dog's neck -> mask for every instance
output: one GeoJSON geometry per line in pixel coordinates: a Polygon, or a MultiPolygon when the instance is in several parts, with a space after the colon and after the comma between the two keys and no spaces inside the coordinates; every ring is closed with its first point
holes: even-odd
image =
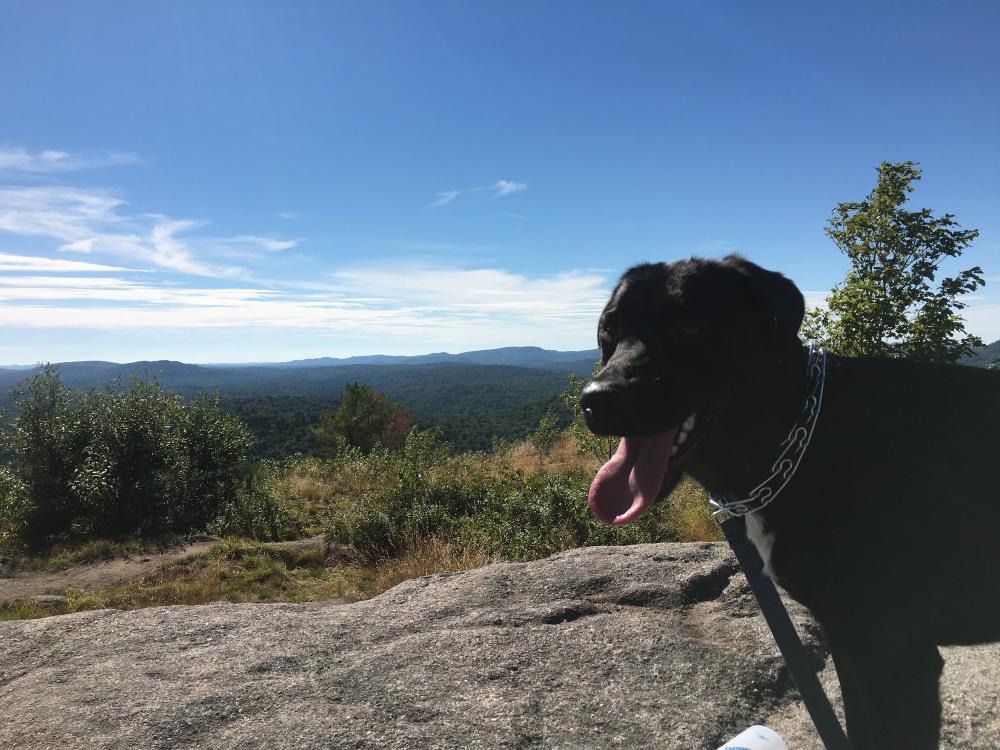
{"type": "Polygon", "coordinates": [[[712,428],[685,469],[711,493],[724,497],[743,496],[766,476],[778,453],[779,447],[797,418],[801,415],[810,380],[805,367],[807,353],[800,348],[776,359],[769,367],[753,368],[750,378],[721,397],[712,416],[712,428]]]}

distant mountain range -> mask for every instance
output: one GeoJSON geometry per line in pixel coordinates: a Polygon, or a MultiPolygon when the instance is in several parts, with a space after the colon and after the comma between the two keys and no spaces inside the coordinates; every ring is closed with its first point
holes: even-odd
{"type": "Polygon", "coordinates": [[[404,365],[444,363],[448,362],[487,365],[506,365],[526,367],[545,367],[560,366],[567,362],[576,362],[587,359],[596,362],[599,350],[565,351],[546,350],[538,347],[524,346],[471,351],[457,354],[443,352],[412,356],[378,355],[357,356],[345,358],[322,357],[274,363],[216,364],[204,365],[210,367],[229,367],[252,366],[279,368],[322,367],[356,365],[404,365]]]}
{"type": "MultiPolygon", "coordinates": [[[[563,351],[549,350],[532,346],[523,346],[471,351],[455,354],[443,352],[412,356],[390,355],[370,355],[341,358],[325,357],[277,362],[216,363],[186,366],[209,368],[281,368],[328,367],[358,365],[401,365],[442,363],[449,362],[488,365],[507,365],[527,367],[548,367],[588,359],[595,362],[599,355],[598,350],[563,351]]],[[[182,364],[171,360],[130,362],[124,364],[101,361],[88,361],[60,363],[60,369],[68,366],[126,368],[139,372],[151,365],[159,366],[182,364]]],[[[0,365],[0,372],[7,370],[21,371],[34,369],[37,365],[0,365]]]]}
{"type": "MultiPolygon", "coordinates": [[[[568,372],[588,378],[598,355],[596,350],[562,352],[530,347],[519,347],[453,354],[436,354],[413,357],[359,357],[344,359],[328,358],[262,365],[196,365],[173,361],[146,361],[121,364],[101,361],[57,363],[63,385],[76,388],[89,388],[117,377],[126,381],[134,375],[155,377],[162,385],[188,396],[204,392],[215,392],[225,399],[264,396],[338,396],[348,382],[361,381],[416,409],[437,401],[437,413],[451,411],[450,404],[458,405],[462,400],[458,395],[470,390],[477,392],[475,399],[481,407],[498,409],[552,395],[565,386],[568,372]]],[[[31,375],[35,368],[0,368],[0,401],[16,383],[31,375]]]]}
{"type": "MultiPolygon", "coordinates": [[[[199,393],[218,393],[225,407],[247,422],[257,438],[254,455],[278,458],[294,452],[308,452],[313,448],[308,426],[315,423],[321,409],[335,409],[346,383],[359,381],[388,394],[395,402],[409,409],[420,426],[441,426],[447,438],[461,450],[489,448],[494,438],[518,439],[534,428],[543,414],[558,405],[558,394],[566,389],[570,372],[586,380],[599,356],[597,350],[562,352],[530,347],[513,347],[453,354],[440,353],[409,357],[379,355],[339,359],[323,358],[278,363],[197,365],[173,361],[150,361],[126,363],[95,361],[58,363],[62,384],[75,388],[91,388],[118,377],[127,383],[130,376],[154,377],[164,386],[189,397],[199,393]]],[[[8,392],[36,369],[32,366],[0,367],[0,404],[6,401],[8,392]]],[[[996,341],[963,363],[984,366],[1000,358],[1000,341],[996,341]]]]}

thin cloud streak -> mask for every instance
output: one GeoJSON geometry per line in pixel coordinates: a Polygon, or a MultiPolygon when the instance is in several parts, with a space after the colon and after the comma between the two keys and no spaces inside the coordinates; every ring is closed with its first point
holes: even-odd
{"type": "Polygon", "coordinates": [[[436,193],[437,199],[424,207],[424,210],[436,208],[453,203],[459,196],[472,193],[487,192],[493,192],[493,197],[498,198],[524,191],[528,186],[524,183],[507,180],[499,180],[490,187],[481,186],[459,190],[452,190],[436,193]]]}
{"type": "Polygon", "coordinates": [[[332,281],[331,289],[346,290],[397,300],[406,300],[445,307],[462,307],[470,309],[494,309],[542,306],[555,309],[566,309],[582,302],[588,306],[596,305],[595,312],[599,312],[609,292],[604,286],[604,278],[596,275],[569,272],[549,277],[531,278],[498,269],[468,269],[419,266],[394,263],[390,266],[372,266],[343,270],[329,274],[332,281]]]}
{"type": "Polygon", "coordinates": [[[131,269],[92,263],[84,262],[0,253],[0,271],[58,272],[114,272],[127,271],[131,269]]]}
{"type": "Polygon", "coordinates": [[[493,187],[497,192],[496,198],[522,191],[528,189],[526,184],[513,181],[503,180],[499,180],[493,187]]]}
{"type": "Polygon", "coordinates": [[[168,270],[194,275],[221,278],[247,276],[245,269],[206,261],[198,256],[213,252],[223,256],[229,248],[249,248],[267,253],[277,252],[297,247],[300,241],[246,234],[223,238],[181,236],[203,227],[207,222],[187,219],[175,219],[159,214],[127,214],[125,201],[104,191],[60,186],[0,188],[0,230],[20,237],[41,237],[56,240],[60,251],[79,254],[103,254],[120,257],[168,270]]]}
{"type": "Polygon", "coordinates": [[[804,290],[802,293],[808,310],[809,309],[825,306],[826,300],[830,293],[829,291],[812,291],[804,290]]]}
{"type": "Polygon", "coordinates": [[[72,154],[67,152],[55,150],[45,150],[33,153],[23,148],[0,149],[0,172],[14,172],[38,174],[68,172],[99,168],[143,164],[142,160],[135,154],[124,152],[111,152],[93,155],[72,154]]]}
{"type": "Polygon", "coordinates": [[[452,190],[437,193],[438,199],[424,207],[426,209],[430,209],[442,206],[452,202],[462,191],[452,190]]]}
{"type": "Polygon", "coordinates": [[[249,245],[270,252],[278,252],[296,247],[300,244],[300,240],[280,240],[269,237],[253,235],[238,235],[233,237],[223,239],[222,243],[231,243],[249,245]]]}
{"type": "Polygon", "coordinates": [[[564,335],[569,342],[592,337],[595,319],[607,295],[603,277],[573,273],[531,279],[498,269],[467,269],[397,266],[398,270],[390,273],[378,268],[357,268],[334,273],[325,287],[307,292],[260,288],[181,288],[117,276],[57,278],[36,275],[0,281],[0,324],[29,328],[117,330],[258,328],[263,329],[297,329],[350,335],[360,327],[368,334],[402,338],[415,336],[454,348],[500,335],[535,340],[540,326],[545,326],[548,335],[564,335]]]}
{"type": "MultiPolygon", "coordinates": [[[[566,349],[587,346],[593,341],[596,321],[608,293],[606,275],[580,271],[531,278],[498,268],[462,268],[400,263],[349,268],[330,273],[325,282],[247,285],[181,287],[158,281],[156,276],[134,276],[112,271],[91,275],[80,272],[107,268],[77,261],[54,261],[60,271],[76,270],[76,275],[50,275],[36,259],[0,254],[0,270],[22,264],[31,274],[0,276],[0,324],[20,331],[54,329],[117,332],[140,341],[151,335],[202,331],[205,337],[235,330],[281,335],[329,338],[343,352],[347,346],[358,349],[354,353],[411,349],[416,339],[424,349],[457,350],[529,343],[566,349]]],[[[1000,337],[1000,305],[991,302],[970,306],[965,312],[971,330],[989,341],[1000,337]]],[[[815,301],[825,293],[806,292],[815,301]]]]}
{"type": "Polygon", "coordinates": [[[966,328],[969,332],[979,336],[988,344],[1000,340],[1000,303],[989,302],[982,304],[971,304],[960,313],[966,322],[966,328]]]}

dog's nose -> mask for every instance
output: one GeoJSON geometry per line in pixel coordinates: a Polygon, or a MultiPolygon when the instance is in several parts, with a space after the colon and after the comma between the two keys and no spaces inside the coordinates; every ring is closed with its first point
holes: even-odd
{"type": "Polygon", "coordinates": [[[591,382],[582,391],[580,399],[580,406],[589,429],[596,434],[602,434],[607,433],[608,424],[615,412],[614,397],[614,392],[603,383],[591,382]]]}

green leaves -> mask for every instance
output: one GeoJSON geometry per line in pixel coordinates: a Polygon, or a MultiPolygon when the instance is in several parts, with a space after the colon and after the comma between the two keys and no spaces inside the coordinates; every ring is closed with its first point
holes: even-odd
{"type": "Polygon", "coordinates": [[[912,161],[894,163],[884,162],[877,168],[879,181],[864,201],[840,203],[835,209],[825,231],[852,263],[843,284],[835,287],[827,298],[827,307],[810,310],[802,327],[802,337],[817,341],[833,352],[850,356],[877,356],[902,357],[937,362],[954,362],[983,344],[979,338],[966,333],[965,324],[958,312],[966,306],[959,298],[985,284],[981,267],[976,266],[941,280],[935,288],[934,282],[942,264],[961,255],[978,235],[978,230],[962,230],[950,213],[935,218],[930,209],[910,210],[903,207],[922,173],[912,161]]]}
{"type": "Polygon", "coordinates": [[[366,454],[378,446],[399,447],[403,442],[413,423],[408,411],[389,401],[388,396],[367,385],[355,382],[347,385],[341,397],[341,403],[335,412],[321,411],[319,425],[310,429],[314,436],[327,453],[335,455],[340,444],[356,447],[366,454]]]}
{"type": "Polygon", "coordinates": [[[546,455],[552,448],[558,439],[561,433],[561,428],[557,414],[550,408],[542,417],[535,429],[527,437],[528,440],[540,455],[546,455]]]}
{"type": "Polygon", "coordinates": [[[6,478],[0,488],[0,532],[16,528],[18,537],[30,547],[41,548],[56,541],[139,534],[184,533],[205,528],[228,505],[235,503],[243,487],[247,453],[252,439],[242,422],[221,412],[217,398],[203,396],[186,404],[179,395],[163,390],[155,380],[134,379],[126,389],[116,380],[87,392],[73,391],[63,387],[56,369],[47,365],[12,392],[13,417],[0,434],[0,442],[12,456],[10,471],[17,484],[6,478]]]}
{"type": "MultiPolygon", "coordinates": [[[[569,412],[572,421],[569,428],[572,435],[579,445],[590,455],[602,462],[607,461],[614,453],[619,441],[616,437],[599,436],[592,433],[587,426],[580,405],[580,398],[586,382],[577,377],[575,373],[571,373],[569,377],[569,388],[559,395],[564,408],[569,412]]],[[[599,369],[599,365],[595,365],[594,373],[599,369]]]]}

